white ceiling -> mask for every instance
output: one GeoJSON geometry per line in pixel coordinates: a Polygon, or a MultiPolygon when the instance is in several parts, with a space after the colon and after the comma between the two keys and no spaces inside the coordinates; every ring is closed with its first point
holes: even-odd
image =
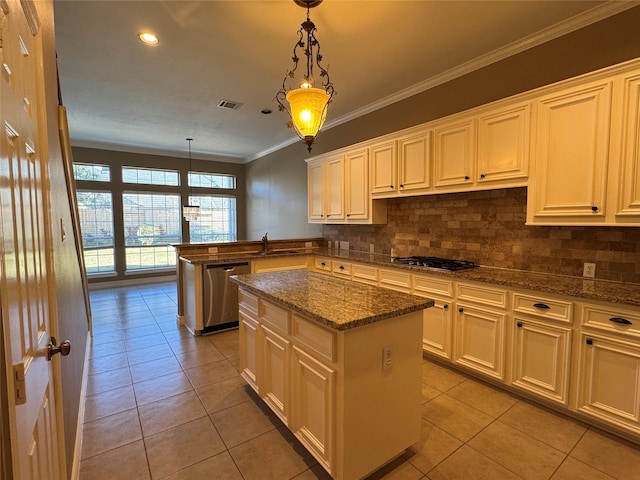
{"type": "MultiPolygon", "coordinates": [[[[298,138],[286,127],[287,115],[278,111],[273,99],[291,62],[291,53],[306,11],[289,0],[163,1],[98,1],[58,0],[54,1],[57,50],[62,97],[68,113],[72,145],[186,157],[187,137],[193,137],[193,158],[227,157],[229,161],[244,163],[292,142],[298,138]],[[157,47],[144,46],[137,38],[138,31],[150,29],[161,38],[157,47]],[[243,103],[239,110],[220,109],[216,106],[221,99],[243,103]],[[274,110],[269,116],[260,113],[265,107],[274,110]]],[[[567,1],[545,1],[326,0],[310,13],[337,93],[331,105],[325,129],[414,94],[436,84],[618,12],[639,2],[567,1]]]]}

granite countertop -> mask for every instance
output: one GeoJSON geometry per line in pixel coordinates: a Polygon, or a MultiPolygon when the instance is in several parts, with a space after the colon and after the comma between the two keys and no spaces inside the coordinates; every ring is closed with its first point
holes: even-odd
{"type": "Polygon", "coordinates": [[[484,266],[471,269],[454,272],[443,271],[408,265],[394,264],[388,255],[375,254],[322,248],[316,250],[315,254],[332,258],[341,259],[374,265],[378,267],[388,267],[408,270],[414,273],[425,273],[431,275],[437,275],[457,281],[474,281],[514,288],[518,288],[540,292],[570,296],[588,300],[596,300],[640,307],[640,285],[636,284],[541,273],[484,266]]]}
{"type": "Polygon", "coordinates": [[[230,277],[232,281],[254,293],[330,328],[340,331],[365,325],[424,309],[433,306],[433,300],[377,287],[335,278],[301,269],[295,270],[268,272],[230,277]]]}
{"type": "Polygon", "coordinates": [[[279,250],[270,250],[265,253],[258,251],[235,252],[212,254],[214,253],[190,254],[184,254],[180,255],[180,259],[193,264],[216,264],[234,261],[253,261],[277,257],[303,255],[315,254],[319,248],[288,248],[279,250]]]}

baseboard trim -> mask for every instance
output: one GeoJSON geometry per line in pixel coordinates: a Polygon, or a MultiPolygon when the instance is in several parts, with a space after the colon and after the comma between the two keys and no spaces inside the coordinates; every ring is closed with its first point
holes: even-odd
{"type": "Polygon", "coordinates": [[[80,476],[80,464],[82,451],[83,437],[83,429],[85,409],[86,399],[86,395],[88,379],[89,361],[92,345],[90,332],[88,332],[86,345],[82,379],[76,433],[74,448],[73,461],[71,473],[71,480],[79,480],[80,476]]]}

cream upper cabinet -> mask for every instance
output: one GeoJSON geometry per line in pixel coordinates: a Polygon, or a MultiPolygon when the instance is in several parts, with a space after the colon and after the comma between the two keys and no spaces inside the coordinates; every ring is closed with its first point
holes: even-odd
{"type": "Polygon", "coordinates": [[[369,218],[369,206],[370,202],[369,198],[368,181],[369,181],[368,174],[369,169],[368,150],[365,148],[352,152],[348,152],[345,156],[346,180],[345,198],[346,210],[346,218],[350,220],[365,220],[369,218]]]}
{"type": "Polygon", "coordinates": [[[324,186],[324,160],[315,160],[307,164],[308,180],[308,221],[311,223],[325,222],[324,186]]]}
{"type": "Polygon", "coordinates": [[[385,196],[397,190],[397,167],[396,144],[395,140],[389,140],[370,147],[371,180],[371,193],[373,197],[381,196],[385,196]]]}
{"type": "Polygon", "coordinates": [[[531,129],[531,107],[529,103],[525,103],[487,112],[478,116],[478,135],[476,181],[479,185],[485,184],[493,186],[507,186],[512,183],[521,185],[525,184],[528,176],[531,129]]]}
{"type": "Polygon", "coordinates": [[[443,190],[457,190],[465,186],[471,186],[475,175],[476,151],[476,123],[474,118],[461,118],[434,127],[434,186],[436,191],[443,190]]]}
{"type": "Polygon", "coordinates": [[[613,192],[618,192],[618,205],[616,213],[616,223],[630,223],[640,224],[640,73],[637,72],[622,78],[623,95],[622,100],[622,118],[620,146],[620,170],[615,178],[618,182],[618,188],[613,188],[613,192]]]}
{"type": "Polygon", "coordinates": [[[326,221],[345,220],[345,201],[344,197],[345,187],[345,168],[344,158],[341,154],[327,158],[325,161],[325,177],[324,184],[326,211],[326,221]]]}
{"type": "Polygon", "coordinates": [[[528,222],[539,224],[565,224],[596,223],[605,221],[611,106],[611,81],[607,79],[576,86],[540,98],[537,103],[538,113],[535,151],[536,173],[529,190],[528,201],[528,222]]]}

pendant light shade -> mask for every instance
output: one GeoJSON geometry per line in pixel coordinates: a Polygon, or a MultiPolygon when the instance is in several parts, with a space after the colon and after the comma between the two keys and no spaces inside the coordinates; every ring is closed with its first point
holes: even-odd
{"type": "Polygon", "coordinates": [[[314,138],[322,127],[326,118],[327,110],[327,106],[331,96],[324,90],[317,88],[309,88],[301,87],[287,93],[286,98],[290,105],[292,121],[295,129],[299,136],[303,139],[314,138]]]}
{"type": "MultiPolygon", "coordinates": [[[[186,221],[194,221],[198,219],[200,215],[200,207],[196,205],[192,205],[189,203],[183,206],[182,211],[183,211],[183,215],[186,221]]],[[[188,174],[190,173],[192,168],[191,149],[191,142],[194,140],[191,138],[187,138],[188,145],[189,165],[189,170],[188,174]]],[[[191,195],[191,188],[189,192],[191,195]]]]}

